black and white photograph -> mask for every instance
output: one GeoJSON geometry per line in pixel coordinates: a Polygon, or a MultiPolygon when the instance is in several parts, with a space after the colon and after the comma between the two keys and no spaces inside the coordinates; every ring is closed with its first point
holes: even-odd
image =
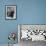
{"type": "Polygon", "coordinates": [[[5,10],[5,18],[9,20],[10,20],[14,19],[12,20],[16,19],[16,5],[6,5],[5,8],[6,12],[5,10]]]}

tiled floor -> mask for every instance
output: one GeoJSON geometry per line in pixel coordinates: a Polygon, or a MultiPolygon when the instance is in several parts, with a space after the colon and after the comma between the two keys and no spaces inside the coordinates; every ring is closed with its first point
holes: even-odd
{"type": "Polygon", "coordinates": [[[32,42],[31,40],[26,41],[22,40],[21,39],[20,46],[46,46],[46,42],[42,41],[36,41],[32,42]]]}
{"type": "MultiPolygon", "coordinates": [[[[31,40],[25,41],[26,40],[21,40],[19,44],[20,45],[16,44],[12,45],[15,46],[46,46],[46,42],[41,41],[37,41],[33,42],[31,40]]],[[[8,46],[8,44],[0,44],[0,46],[8,46]]]]}
{"type": "MultiPolygon", "coordinates": [[[[7,45],[9,44],[0,44],[0,46],[9,46],[7,45]]],[[[13,44],[15,45],[9,45],[10,46],[18,46],[18,44],[13,44]]]]}

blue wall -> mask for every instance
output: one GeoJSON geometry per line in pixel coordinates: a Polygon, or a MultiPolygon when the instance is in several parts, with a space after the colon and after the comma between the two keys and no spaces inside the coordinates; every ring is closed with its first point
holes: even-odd
{"type": "MultiPolygon", "coordinates": [[[[1,43],[5,44],[6,43],[7,44],[8,43],[8,39],[7,39],[9,32],[14,32],[15,30],[16,34],[18,32],[17,25],[20,24],[46,24],[46,0],[0,0],[0,45],[1,43]],[[15,20],[5,20],[5,5],[16,5],[17,7],[17,19],[15,20]]],[[[16,41],[17,43],[17,40],[16,41]]]]}

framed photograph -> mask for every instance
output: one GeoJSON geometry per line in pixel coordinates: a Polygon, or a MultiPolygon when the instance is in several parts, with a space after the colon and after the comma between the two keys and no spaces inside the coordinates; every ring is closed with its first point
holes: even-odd
{"type": "Polygon", "coordinates": [[[16,5],[5,5],[5,19],[8,20],[15,20],[16,18],[16,5]]]}
{"type": "MultiPolygon", "coordinates": [[[[19,24],[18,27],[18,41],[22,43],[21,41],[27,40],[26,41],[28,40],[29,42],[29,40],[34,41],[46,41],[46,25],[44,24],[19,24]]],[[[24,42],[23,41],[23,43],[24,43],[24,42]]]]}

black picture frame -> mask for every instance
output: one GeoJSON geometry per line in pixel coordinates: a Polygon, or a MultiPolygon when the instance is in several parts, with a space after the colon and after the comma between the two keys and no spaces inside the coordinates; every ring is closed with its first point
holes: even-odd
{"type": "Polygon", "coordinates": [[[17,10],[16,5],[5,5],[5,20],[16,20],[17,18],[17,10]]]}

